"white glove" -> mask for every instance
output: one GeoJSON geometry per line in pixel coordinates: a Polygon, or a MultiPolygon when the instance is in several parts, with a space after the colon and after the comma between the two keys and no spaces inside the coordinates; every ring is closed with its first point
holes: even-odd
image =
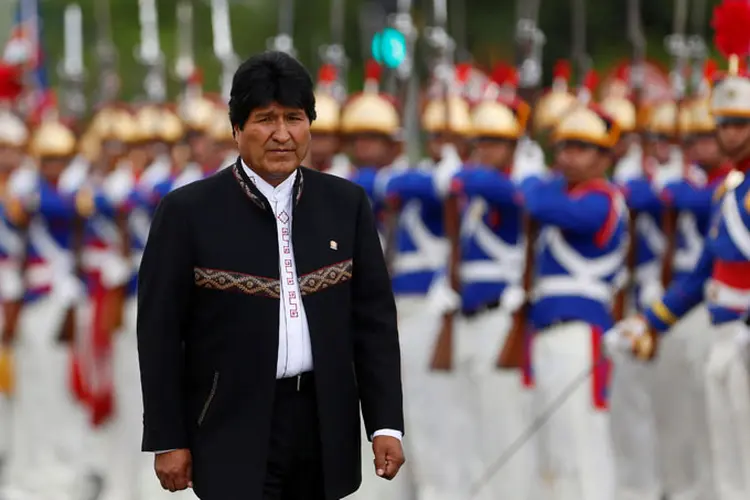
{"type": "Polygon", "coordinates": [[[622,355],[629,355],[632,351],[632,340],[625,335],[618,324],[611,329],[604,333],[603,341],[604,349],[604,355],[610,358],[613,358],[622,355]]]}
{"type": "Polygon", "coordinates": [[[635,356],[642,359],[650,359],[656,347],[652,338],[649,334],[649,328],[645,319],[641,316],[633,316],[619,322],[612,329],[605,333],[604,344],[606,352],[610,355],[617,353],[635,353],[635,356]]]}
{"type": "Polygon", "coordinates": [[[645,309],[658,300],[661,299],[664,294],[664,289],[657,277],[648,281],[640,284],[638,300],[641,307],[645,309]]]}
{"type": "Polygon", "coordinates": [[[120,165],[106,178],[102,186],[105,196],[113,205],[118,206],[122,204],[133,190],[135,186],[135,180],[128,166],[124,165],[120,165]]]}
{"type": "Polygon", "coordinates": [[[440,314],[445,314],[457,311],[460,307],[461,303],[461,296],[454,290],[450,286],[445,276],[441,276],[432,284],[428,292],[427,297],[428,307],[434,312],[440,314]]]}
{"type": "Polygon", "coordinates": [[[545,164],[544,153],[538,143],[525,137],[520,140],[515,153],[513,169],[511,174],[511,178],[515,183],[519,183],[531,177],[543,177],[547,175],[548,171],[545,164]]]}
{"type": "Polygon", "coordinates": [[[86,182],[89,169],[89,164],[83,157],[79,156],[74,158],[61,174],[58,185],[61,193],[68,194],[72,194],[79,190],[82,185],[86,182]]]}
{"type": "Polygon", "coordinates": [[[131,262],[127,259],[113,251],[112,253],[107,255],[102,263],[101,272],[101,276],[102,284],[107,288],[115,288],[126,284],[130,279],[135,271],[131,262]]]}
{"type": "Polygon", "coordinates": [[[69,307],[77,303],[85,294],[85,290],[83,285],[77,277],[71,273],[65,273],[55,277],[52,287],[52,295],[64,305],[64,307],[69,307]]]}
{"type": "Polygon", "coordinates": [[[620,185],[624,185],[628,182],[643,176],[643,167],[642,148],[636,143],[632,143],[625,155],[621,158],[615,167],[613,177],[616,183],[620,185]]]}
{"type": "Polygon", "coordinates": [[[0,263],[0,298],[9,301],[14,301],[23,297],[24,291],[24,284],[19,267],[8,263],[0,263]]]}
{"type": "Polygon", "coordinates": [[[526,294],[522,287],[515,285],[508,285],[503,292],[501,299],[501,308],[510,314],[514,313],[522,307],[526,299],[526,294]]]}
{"type": "Polygon", "coordinates": [[[670,152],[670,156],[667,162],[657,167],[653,180],[653,185],[656,191],[659,192],[663,190],[667,185],[678,181],[684,177],[684,158],[680,149],[676,147],[673,147],[670,152]]]}
{"type": "Polygon", "coordinates": [[[445,198],[448,194],[452,180],[456,173],[460,170],[463,163],[459,155],[457,150],[453,144],[444,144],[441,150],[441,160],[435,165],[433,179],[436,191],[441,198],[445,198]]]}

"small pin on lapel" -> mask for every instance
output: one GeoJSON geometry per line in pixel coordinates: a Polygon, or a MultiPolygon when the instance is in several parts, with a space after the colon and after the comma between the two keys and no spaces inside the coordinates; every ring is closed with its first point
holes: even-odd
{"type": "Polygon", "coordinates": [[[338,245],[336,241],[335,240],[331,240],[329,244],[331,250],[336,250],[338,249],[338,245]]]}

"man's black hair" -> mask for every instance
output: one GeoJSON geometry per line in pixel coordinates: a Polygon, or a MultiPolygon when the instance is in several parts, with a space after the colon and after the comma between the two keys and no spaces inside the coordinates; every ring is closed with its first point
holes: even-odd
{"type": "Polygon", "coordinates": [[[253,110],[267,106],[274,102],[285,107],[302,109],[312,123],[316,117],[313,82],[309,73],[301,63],[286,53],[275,51],[268,51],[253,56],[242,63],[234,75],[229,103],[229,117],[232,125],[242,129],[253,110]]]}

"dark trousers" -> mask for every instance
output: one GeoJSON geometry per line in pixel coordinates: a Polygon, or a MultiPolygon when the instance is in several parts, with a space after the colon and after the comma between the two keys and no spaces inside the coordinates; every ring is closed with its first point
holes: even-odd
{"type": "Polygon", "coordinates": [[[278,380],[277,384],[270,439],[270,443],[265,482],[263,500],[325,500],[319,426],[313,376],[310,372],[299,377],[278,380]]]}

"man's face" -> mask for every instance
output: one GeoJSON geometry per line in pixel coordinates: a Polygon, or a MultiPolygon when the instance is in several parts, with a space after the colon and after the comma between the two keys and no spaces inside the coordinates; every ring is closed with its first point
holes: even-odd
{"type": "Polygon", "coordinates": [[[509,167],[512,163],[514,148],[512,141],[486,138],[476,140],[474,153],[477,161],[483,165],[498,168],[502,168],[509,167]]]}
{"type": "Polygon", "coordinates": [[[719,125],[717,132],[718,142],[724,154],[734,161],[741,160],[750,157],[750,122],[738,121],[719,125]]]}
{"type": "Polygon", "coordinates": [[[604,155],[599,149],[593,146],[575,143],[565,143],[559,147],[557,152],[556,163],[561,172],[562,172],[570,184],[574,184],[602,176],[604,171],[607,167],[604,155]]]}
{"type": "Polygon", "coordinates": [[[275,185],[283,181],[300,165],[307,154],[311,142],[310,122],[303,109],[283,107],[275,102],[268,106],[253,110],[243,128],[235,127],[235,136],[240,154],[244,161],[267,182],[275,185]]]}

